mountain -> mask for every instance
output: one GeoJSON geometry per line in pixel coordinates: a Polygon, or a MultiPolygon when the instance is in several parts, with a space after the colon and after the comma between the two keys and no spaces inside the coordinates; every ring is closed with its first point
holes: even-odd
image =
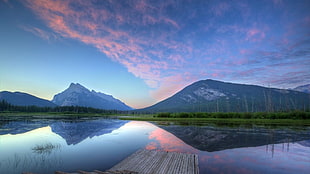
{"type": "Polygon", "coordinates": [[[13,105],[20,106],[31,106],[48,107],[56,107],[57,105],[47,100],[39,98],[29,94],[20,92],[13,92],[4,91],[0,92],[0,101],[4,100],[9,103],[13,105]]]}
{"type": "Polygon", "coordinates": [[[100,109],[113,110],[131,110],[132,108],[128,106],[119,100],[114,98],[113,96],[104,94],[104,93],[97,92],[93,90],[91,91],[86,88],[83,86],[77,83],[71,83],[68,89],[54,96],[52,102],[58,105],[63,106],[78,106],[91,107],[100,109]]]}
{"type": "Polygon", "coordinates": [[[309,102],[310,98],[309,94],[303,93],[297,91],[263,87],[254,85],[249,85],[229,83],[208,79],[196,82],[186,87],[182,90],[171,97],[164,100],[152,106],[140,110],[140,111],[151,112],[254,112],[277,111],[283,111],[295,109],[309,109],[309,102]]]}
{"type": "Polygon", "coordinates": [[[293,90],[306,93],[310,94],[310,84],[305,85],[299,86],[293,89],[293,90]]]}

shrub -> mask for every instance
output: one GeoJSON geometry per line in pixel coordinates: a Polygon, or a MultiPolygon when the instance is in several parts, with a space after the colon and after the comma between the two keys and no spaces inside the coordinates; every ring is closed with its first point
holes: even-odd
{"type": "Polygon", "coordinates": [[[252,118],[252,114],[250,113],[243,113],[242,116],[242,118],[247,119],[251,119],[252,118]]]}
{"type": "Polygon", "coordinates": [[[158,112],[157,117],[162,117],[160,118],[166,117],[164,118],[171,117],[171,113],[166,112],[164,113],[159,113],[158,112]]]}
{"type": "Polygon", "coordinates": [[[190,116],[190,114],[188,113],[180,113],[179,112],[178,117],[183,118],[189,118],[190,116]]]}

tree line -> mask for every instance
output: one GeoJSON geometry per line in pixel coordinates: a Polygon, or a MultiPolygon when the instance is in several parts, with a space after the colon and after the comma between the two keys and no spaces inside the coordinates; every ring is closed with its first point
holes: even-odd
{"type": "Polygon", "coordinates": [[[166,118],[222,118],[226,119],[224,118],[254,119],[310,119],[310,112],[308,111],[302,111],[294,110],[296,111],[282,112],[212,112],[191,112],[173,113],[165,112],[156,114],[155,117],[166,118]]]}
{"type": "Polygon", "coordinates": [[[48,107],[28,106],[19,106],[13,105],[4,100],[3,99],[0,103],[0,112],[47,112],[66,113],[91,113],[110,114],[120,114],[127,113],[127,111],[110,110],[106,110],[89,107],[73,106],[64,106],[48,107]]]}

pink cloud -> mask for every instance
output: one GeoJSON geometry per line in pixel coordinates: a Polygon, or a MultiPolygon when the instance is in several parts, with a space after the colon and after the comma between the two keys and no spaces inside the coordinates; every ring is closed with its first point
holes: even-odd
{"type": "Polygon", "coordinates": [[[151,16],[147,15],[146,15],[144,16],[143,17],[143,24],[145,25],[152,24],[153,25],[157,23],[159,21],[157,19],[151,16]]]}
{"type": "Polygon", "coordinates": [[[160,80],[160,86],[158,89],[151,91],[151,96],[157,100],[162,100],[173,95],[177,92],[179,91],[186,86],[189,85],[198,79],[198,78],[194,76],[189,73],[185,73],[183,74],[179,74],[166,77],[160,80]]]}
{"type": "Polygon", "coordinates": [[[246,77],[251,76],[256,74],[254,73],[260,73],[258,72],[265,70],[262,68],[255,68],[253,69],[247,70],[239,72],[238,75],[239,76],[246,77]]]}
{"type": "MultiPolygon", "coordinates": [[[[129,30],[122,30],[121,26],[125,24],[140,27],[149,23],[162,23],[176,28],[180,28],[177,22],[165,16],[161,16],[157,18],[150,13],[143,13],[145,23],[137,23],[136,19],[132,19],[124,11],[128,10],[121,7],[120,3],[116,3],[110,4],[117,7],[115,13],[111,13],[108,9],[102,8],[103,9],[94,8],[90,1],[50,1],[30,0],[25,3],[31,9],[46,22],[49,27],[54,31],[64,37],[76,39],[87,44],[92,45],[97,48],[113,60],[122,64],[132,73],[137,77],[145,80],[150,87],[159,86],[155,83],[162,78],[161,70],[166,70],[170,67],[180,66],[185,62],[181,55],[173,53],[168,55],[162,51],[162,47],[170,49],[191,51],[190,47],[182,43],[177,43],[172,40],[167,40],[167,36],[163,34],[158,37],[154,35],[153,38],[146,38],[142,35],[137,35],[129,30]],[[72,3],[88,7],[88,11],[78,11],[72,8],[72,3]],[[145,51],[145,47],[150,47],[149,39],[152,39],[153,48],[149,51],[145,51]],[[112,25],[103,25],[107,22],[112,25]]],[[[152,8],[147,2],[143,1],[136,4],[136,11],[131,11],[134,13],[139,13],[147,11],[152,8]]],[[[43,30],[34,29],[28,32],[34,32],[41,37],[46,39],[48,37],[43,30]]]]}
{"type": "Polygon", "coordinates": [[[183,56],[179,55],[170,55],[169,58],[171,60],[177,65],[181,66],[181,65],[185,64],[186,61],[185,60],[183,56]]]}
{"type": "MultiPolygon", "coordinates": [[[[163,70],[167,70],[169,65],[172,69],[175,65],[170,62],[176,62],[180,65],[185,62],[179,54],[172,54],[168,56],[159,49],[162,47],[171,48],[179,50],[184,49],[184,45],[181,45],[172,41],[167,40],[165,35],[158,37],[151,38],[156,47],[149,52],[145,52],[145,47],[149,47],[150,44],[149,39],[136,35],[129,30],[122,30],[120,26],[128,23],[139,27],[146,24],[137,24],[136,19],[132,19],[122,10],[129,10],[127,9],[122,9],[117,2],[110,5],[118,6],[113,14],[108,9],[102,8],[103,9],[92,8],[93,4],[88,1],[52,1],[30,0],[25,4],[46,22],[49,27],[57,33],[64,37],[76,39],[84,43],[94,46],[113,60],[120,63],[126,67],[129,72],[142,79],[151,87],[155,88],[159,86],[159,81],[164,77],[161,72],[163,70]],[[71,7],[71,3],[88,7],[89,11],[78,11],[71,7]],[[103,25],[107,22],[113,23],[110,25],[103,25]]],[[[157,19],[150,14],[143,14],[147,23],[163,23],[171,26],[175,28],[179,28],[177,22],[167,17],[163,16],[157,19]]],[[[141,2],[136,5],[137,10],[133,13],[138,13],[150,7],[145,2],[141,2]]],[[[44,31],[37,28],[35,28],[30,31],[45,39],[49,37],[44,31]]]]}
{"type": "MultiPolygon", "coordinates": [[[[269,32],[269,28],[267,25],[263,25],[257,26],[257,24],[254,24],[251,28],[238,25],[232,25],[219,27],[217,30],[219,33],[223,33],[232,32],[238,35],[239,34],[245,35],[243,39],[239,39],[241,38],[239,37],[234,38],[235,42],[239,43],[239,44],[245,41],[256,42],[260,42],[266,38],[266,34],[268,30],[269,32]]],[[[225,39],[226,41],[228,40],[226,39],[225,39]]]]}
{"type": "Polygon", "coordinates": [[[220,76],[220,74],[216,73],[212,73],[211,76],[215,78],[220,76]]]}
{"type": "Polygon", "coordinates": [[[211,72],[210,71],[209,76],[215,79],[224,78],[225,78],[225,76],[228,72],[231,73],[230,71],[222,70],[213,70],[213,72],[211,72]]]}
{"type": "Polygon", "coordinates": [[[134,6],[136,10],[143,14],[146,14],[151,11],[156,11],[156,7],[152,6],[152,5],[147,3],[146,1],[141,0],[139,1],[135,1],[134,6]]]}
{"type": "Polygon", "coordinates": [[[212,10],[215,15],[218,16],[222,16],[228,9],[229,11],[230,6],[225,2],[220,2],[222,3],[217,4],[212,10]]]}
{"type": "Polygon", "coordinates": [[[248,63],[248,59],[246,58],[240,58],[233,60],[233,64],[236,65],[243,65],[248,63]]]}
{"type": "Polygon", "coordinates": [[[284,45],[288,45],[289,44],[289,40],[286,38],[282,38],[284,39],[280,40],[281,44],[284,45]]]}
{"type": "Polygon", "coordinates": [[[167,18],[162,18],[162,20],[166,23],[171,25],[178,29],[180,28],[180,27],[177,22],[171,19],[167,18]]]}
{"type": "Polygon", "coordinates": [[[265,32],[264,32],[261,30],[254,28],[250,29],[249,29],[246,34],[246,40],[254,42],[258,42],[263,40],[264,38],[265,40],[265,32]]]}
{"type": "Polygon", "coordinates": [[[39,37],[48,41],[56,40],[60,38],[55,34],[50,32],[48,32],[46,31],[36,27],[29,27],[24,26],[20,27],[22,28],[26,31],[30,32],[39,37]]]}
{"type": "MultiPolygon", "coordinates": [[[[57,37],[74,39],[96,48],[110,59],[122,65],[135,76],[143,80],[153,90],[149,92],[155,99],[160,100],[170,96],[187,85],[198,79],[214,77],[219,79],[227,77],[234,72],[240,72],[240,67],[230,65],[248,65],[254,59],[262,64],[263,60],[254,58],[256,52],[261,51],[262,57],[270,57],[279,58],[279,54],[269,52],[260,46],[264,43],[268,48],[270,42],[261,42],[269,39],[267,35],[269,30],[267,24],[247,21],[249,25],[241,25],[237,23],[230,25],[224,25],[215,21],[220,17],[226,15],[232,7],[239,10],[244,20],[248,20],[252,16],[250,6],[245,3],[238,2],[237,4],[221,2],[203,12],[193,10],[189,12],[185,10],[182,14],[192,16],[184,19],[178,16],[169,15],[169,9],[174,2],[169,0],[153,3],[149,1],[139,1],[130,4],[130,8],[124,5],[123,1],[114,1],[110,0],[104,1],[107,5],[92,4],[95,1],[73,0],[27,0],[21,1],[45,22],[52,32],[50,33],[35,27],[24,29],[46,40],[57,37]],[[212,16],[197,26],[185,26],[191,24],[185,20],[197,21],[202,14],[212,16]],[[199,76],[200,78],[187,73],[180,73],[180,71],[188,71],[199,76]],[[254,51],[258,47],[263,49],[254,51]],[[209,14],[210,9],[213,16],[209,14]]],[[[281,41],[292,46],[291,50],[297,47],[288,43],[290,36],[296,35],[296,31],[281,41]]],[[[305,25],[309,25],[309,18],[303,18],[305,25]]],[[[291,27],[294,32],[297,25],[291,27]]],[[[241,67],[243,71],[249,67],[241,67]]]]}
{"type": "Polygon", "coordinates": [[[251,53],[251,51],[246,49],[242,49],[238,52],[240,52],[240,54],[245,55],[251,53]]]}

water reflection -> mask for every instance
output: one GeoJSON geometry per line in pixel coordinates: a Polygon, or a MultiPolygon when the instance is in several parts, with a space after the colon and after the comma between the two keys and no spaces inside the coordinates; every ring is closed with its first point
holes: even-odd
{"type": "Polygon", "coordinates": [[[140,148],[191,153],[198,153],[200,173],[307,173],[310,169],[310,131],[310,127],[298,127],[293,129],[285,127],[275,128],[260,126],[223,126],[205,125],[195,126],[191,125],[181,126],[174,123],[155,125],[149,122],[125,121],[110,119],[86,118],[75,120],[63,118],[59,119],[45,119],[34,118],[27,120],[18,120],[0,121],[0,173],[20,174],[21,172],[52,173],[57,170],[72,172],[79,170],[107,170],[120,161],[140,148]]]}
{"type": "MultiPolygon", "coordinates": [[[[246,174],[251,173],[307,173],[310,171],[310,127],[276,127],[254,126],[234,125],[234,127],[221,125],[220,127],[206,125],[194,126],[192,125],[182,126],[175,123],[157,123],[158,126],[176,136],[181,141],[186,142],[187,146],[198,149],[200,173],[216,174],[219,173],[242,173],[246,174]]],[[[166,141],[162,141],[164,144],[166,141]]]]}
{"type": "Polygon", "coordinates": [[[49,173],[49,169],[52,167],[57,168],[61,168],[62,166],[61,154],[62,152],[61,144],[53,144],[50,142],[56,142],[57,137],[51,134],[51,128],[47,127],[39,128],[25,133],[13,135],[9,134],[0,136],[0,161],[2,165],[0,167],[0,173],[19,173],[29,171],[41,173],[49,173]]]}
{"type": "Polygon", "coordinates": [[[76,122],[57,122],[50,125],[52,129],[53,132],[59,135],[64,139],[65,139],[68,145],[74,144],[73,145],[80,143],[85,139],[110,133],[114,130],[119,128],[129,121],[122,121],[111,119],[108,120],[95,120],[76,122]]]}
{"type": "Polygon", "coordinates": [[[44,120],[32,127],[30,125],[35,125],[30,122],[28,126],[26,120],[7,123],[1,126],[1,131],[5,127],[7,135],[1,132],[0,139],[0,173],[6,173],[15,174],[24,172],[45,173],[54,173],[54,171],[59,170],[70,172],[74,172],[78,170],[107,170],[120,161],[137,150],[146,146],[150,141],[148,138],[150,132],[157,128],[151,124],[141,124],[141,122],[131,122],[112,119],[97,119],[95,120],[78,120],[74,121],[62,120],[56,120],[48,121],[48,126],[44,120]],[[29,131],[25,132],[21,126],[22,131],[15,127],[16,125],[20,126],[25,125],[29,131]],[[45,127],[36,128],[39,123],[45,127]],[[9,132],[6,130],[12,130],[9,132]]]}
{"type": "Polygon", "coordinates": [[[206,173],[303,173],[305,174],[309,172],[310,166],[310,156],[309,158],[310,149],[302,146],[297,143],[290,143],[290,150],[283,149],[283,144],[281,143],[279,144],[268,145],[255,147],[239,148],[221,151],[213,152],[208,152],[200,151],[199,156],[199,161],[204,165],[200,165],[200,170],[206,173]],[[266,147],[270,147],[267,149],[266,147]]]}
{"type": "Polygon", "coordinates": [[[299,144],[306,147],[310,147],[310,140],[306,140],[298,142],[299,144]]]}
{"type": "Polygon", "coordinates": [[[182,141],[181,139],[177,138],[172,134],[162,129],[156,129],[150,133],[149,138],[151,140],[156,140],[151,142],[145,148],[151,150],[156,149],[173,152],[179,152],[194,153],[198,153],[198,150],[187,144],[182,141]]]}
{"type": "Polygon", "coordinates": [[[56,145],[49,143],[45,143],[47,144],[37,145],[32,148],[32,150],[33,152],[39,154],[51,154],[52,152],[52,151],[60,149],[61,145],[59,144],[54,144],[56,145]]]}
{"type": "Polygon", "coordinates": [[[305,127],[301,130],[300,126],[298,131],[286,127],[274,128],[270,129],[263,126],[247,126],[241,125],[233,127],[223,127],[225,126],[217,127],[208,125],[202,126],[183,126],[172,124],[173,125],[165,124],[159,124],[158,126],[163,129],[171,133],[191,146],[202,151],[206,151],[210,152],[243,147],[251,147],[260,146],[268,144],[287,143],[301,141],[310,139],[310,128],[305,127]]]}

